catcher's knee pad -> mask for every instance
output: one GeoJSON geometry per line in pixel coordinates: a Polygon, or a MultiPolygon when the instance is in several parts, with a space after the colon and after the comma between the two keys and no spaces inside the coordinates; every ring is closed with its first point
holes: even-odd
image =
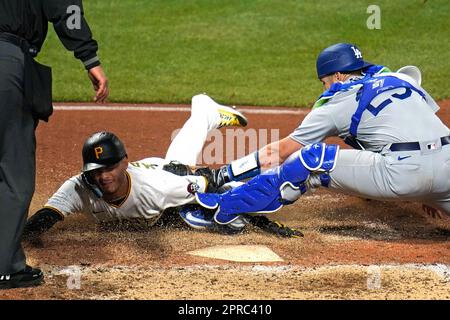
{"type": "Polygon", "coordinates": [[[339,145],[320,143],[315,143],[306,146],[300,150],[300,159],[302,163],[309,171],[314,172],[331,172],[335,167],[336,163],[336,159],[339,149],[339,145]]]}
{"type": "Polygon", "coordinates": [[[295,184],[306,180],[310,173],[319,172],[330,172],[335,168],[337,154],[340,146],[332,144],[328,145],[324,143],[314,143],[316,144],[311,144],[304,147],[299,151],[291,155],[280,167],[280,176],[284,181],[288,181],[295,184]]]}
{"type": "Polygon", "coordinates": [[[305,183],[310,173],[318,172],[322,172],[324,175],[333,170],[336,164],[336,160],[339,148],[339,146],[332,144],[328,145],[324,143],[314,143],[306,146],[299,151],[290,156],[283,164],[280,168],[280,175],[284,181],[280,188],[281,203],[288,204],[294,202],[303,194],[308,190],[305,183]]]}

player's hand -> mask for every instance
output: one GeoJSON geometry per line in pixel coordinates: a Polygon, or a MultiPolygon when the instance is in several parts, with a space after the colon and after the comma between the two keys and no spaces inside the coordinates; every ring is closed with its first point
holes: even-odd
{"type": "Polygon", "coordinates": [[[93,87],[96,92],[96,96],[94,97],[94,101],[98,103],[104,103],[109,95],[109,93],[108,80],[101,66],[97,66],[88,70],[88,75],[93,85],[93,87]]]}
{"type": "Polygon", "coordinates": [[[422,210],[429,216],[434,219],[442,219],[443,217],[443,213],[439,210],[427,205],[423,204],[422,206],[422,210]]]}
{"type": "Polygon", "coordinates": [[[44,246],[41,238],[41,234],[37,232],[33,232],[31,229],[26,226],[23,231],[21,240],[31,246],[35,248],[41,248],[44,246]]]}
{"type": "Polygon", "coordinates": [[[41,237],[41,235],[34,233],[30,233],[32,234],[24,234],[22,237],[22,241],[35,248],[40,248],[44,247],[44,243],[41,237]]]}

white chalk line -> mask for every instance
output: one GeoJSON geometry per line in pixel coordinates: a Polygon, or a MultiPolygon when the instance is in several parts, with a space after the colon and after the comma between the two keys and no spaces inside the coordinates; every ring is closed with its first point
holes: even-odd
{"type": "MultiPolygon", "coordinates": [[[[158,112],[190,112],[192,108],[188,107],[157,106],[101,106],[79,105],[55,105],[53,110],[62,111],[135,111],[158,112]]],[[[311,111],[308,109],[303,109],[289,110],[285,109],[253,108],[239,108],[238,106],[237,110],[244,113],[249,114],[262,114],[285,115],[306,115],[311,111]]]]}

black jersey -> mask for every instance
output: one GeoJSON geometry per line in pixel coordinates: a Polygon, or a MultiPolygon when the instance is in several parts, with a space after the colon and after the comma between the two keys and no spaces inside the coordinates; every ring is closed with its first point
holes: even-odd
{"type": "Polygon", "coordinates": [[[60,40],[67,49],[74,52],[74,56],[82,61],[87,69],[94,67],[100,64],[99,60],[97,56],[98,44],[92,37],[91,31],[84,17],[84,12],[81,0],[0,0],[0,32],[5,32],[14,34],[25,39],[39,51],[44,43],[48,29],[48,22],[52,23],[55,30],[60,40]]]}

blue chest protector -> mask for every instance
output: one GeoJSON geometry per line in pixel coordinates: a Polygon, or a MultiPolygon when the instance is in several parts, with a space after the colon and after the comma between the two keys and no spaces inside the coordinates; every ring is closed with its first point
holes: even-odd
{"type": "Polygon", "coordinates": [[[422,98],[426,100],[426,96],[423,92],[412,85],[408,82],[393,76],[377,76],[375,77],[365,78],[361,80],[362,85],[357,94],[356,99],[359,103],[357,108],[351,119],[350,134],[356,139],[359,125],[363,114],[366,110],[370,112],[375,116],[387,106],[393,102],[393,99],[397,99],[402,100],[410,97],[413,90],[423,97],[422,98]],[[371,104],[375,97],[384,92],[398,88],[405,88],[405,92],[402,94],[392,94],[390,98],[386,99],[377,106],[371,104]]]}
{"type": "Polygon", "coordinates": [[[382,110],[393,102],[393,99],[403,100],[411,96],[413,90],[416,92],[426,100],[426,96],[425,93],[415,87],[408,82],[394,76],[381,74],[373,76],[372,74],[368,74],[362,79],[348,83],[342,83],[338,82],[333,84],[321,97],[327,97],[331,98],[338,93],[348,91],[358,85],[362,85],[356,96],[356,101],[358,101],[358,106],[351,119],[350,130],[350,136],[345,138],[345,142],[356,149],[362,149],[361,143],[357,139],[357,131],[363,114],[366,110],[370,112],[375,116],[382,110]],[[372,101],[380,94],[387,91],[398,88],[405,88],[405,93],[401,94],[394,94],[389,98],[384,101],[377,106],[372,106],[372,101]]]}

